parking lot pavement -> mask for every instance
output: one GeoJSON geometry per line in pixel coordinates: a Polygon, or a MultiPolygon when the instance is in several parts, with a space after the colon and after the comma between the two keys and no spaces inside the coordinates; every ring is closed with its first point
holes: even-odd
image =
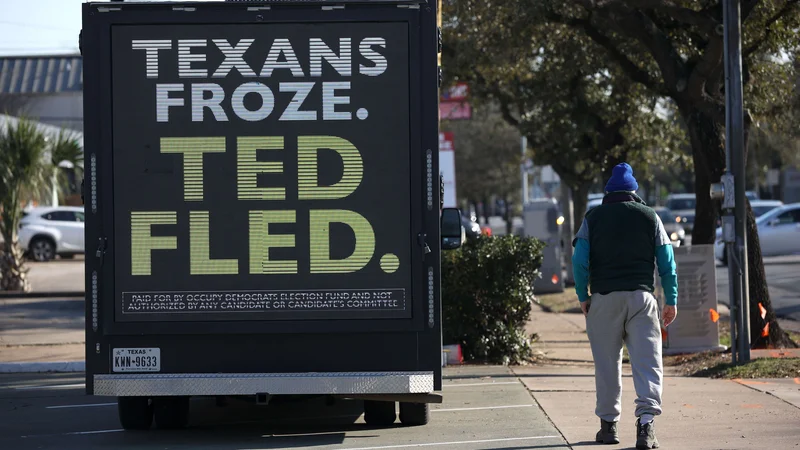
{"type": "Polygon", "coordinates": [[[376,450],[424,448],[465,450],[492,449],[568,449],[564,439],[547,418],[527,390],[511,372],[502,367],[461,367],[445,369],[444,403],[432,405],[431,421],[427,426],[409,428],[398,425],[385,428],[367,427],[361,415],[361,401],[340,400],[329,406],[322,398],[258,406],[232,399],[227,406],[218,407],[212,399],[193,399],[190,428],[179,431],[124,432],[118,423],[115,399],[106,397],[88,397],[83,390],[83,374],[16,375],[0,376],[0,449],[90,449],[94,448],[157,449],[265,449],[376,450]]]}
{"type": "Polygon", "coordinates": [[[84,266],[85,262],[83,255],[78,255],[73,259],[58,259],[51,261],[42,263],[29,261],[27,264],[30,270],[28,274],[32,287],[32,292],[83,292],[85,289],[84,266]]]}

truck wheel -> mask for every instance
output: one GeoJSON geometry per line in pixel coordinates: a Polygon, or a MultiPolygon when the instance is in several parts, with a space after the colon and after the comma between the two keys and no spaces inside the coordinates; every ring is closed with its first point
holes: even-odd
{"type": "Polygon", "coordinates": [[[186,396],[171,397],[157,397],[153,399],[155,423],[157,429],[177,429],[184,428],[188,425],[189,419],[190,397],[186,396]]]}
{"type": "Polygon", "coordinates": [[[145,430],[150,428],[153,420],[153,416],[154,412],[153,405],[150,399],[146,397],[118,397],[118,413],[120,422],[123,428],[127,430],[145,430]]]}
{"type": "Polygon", "coordinates": [[[383,426],[387,426],[392,425],[396,419],[395,402],[381,401],[368,400],[364,402],[364,420],[368,425],[383,426]]]}
{"type": "Polygon", "coordinates": [[[428,424],[430,416],[430,411],[429,404],[425,403],[408,403],[400,402],[400,420],[404,426],[419,426],[428,424]]]}

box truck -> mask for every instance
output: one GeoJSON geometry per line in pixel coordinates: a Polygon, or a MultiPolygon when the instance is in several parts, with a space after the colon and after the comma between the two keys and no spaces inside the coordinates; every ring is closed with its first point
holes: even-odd
{"type": "Polygon", "coordinates": [[[434,1],[279,0],[263,2],[84,2],[80,44],[84,67],[86,257],[86,394],[118,397],[119,420],[125,429],[186,427],[192,397],[249,397],[263,403],[275,396],[334,396],[363,400],[366,423],[382,425],[398,420],[407,425],[427,424],[430,403],[441,402],[442,356],[440,290],[440,251],[461,245],[459,210],[442,210],[438,162],[438,93],[442,78],[437,58],[442,46],[434,1]]]}

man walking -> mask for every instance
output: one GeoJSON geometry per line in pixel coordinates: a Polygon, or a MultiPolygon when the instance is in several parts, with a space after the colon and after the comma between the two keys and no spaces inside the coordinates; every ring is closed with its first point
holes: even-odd
{"type": "Polygon", "coordinates": [[[650,449],[659,447],[654,428],[654,417],[660,415],[663,377],[661,325],[658,302],[653,295],[655,280],[654,274],[657,265],[665,295],[664,326],[668,326],[675,319],[677,312],[677,276],[671,242],[658,215],[635,193],[639,187],[629,164],[623,163],[616,166],[605,188],[606,193],[602,204],[587,214],[574,240],[573,268],[576,291],[587,322],[587,330],[595,366],[596,396],[596,414],[602,421],[595,441],[610,444],[620,443],[616,425],[621,416],[622,358],[623,341],[628,348],[636,393],[636,449],[650,449]]]}

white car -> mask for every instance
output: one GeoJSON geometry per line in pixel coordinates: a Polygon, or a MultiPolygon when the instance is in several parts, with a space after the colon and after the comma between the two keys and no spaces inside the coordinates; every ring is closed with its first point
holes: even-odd
{"type": "MultiPolygon", "coordinates": [[[[750,204],[756,219],[774,209],[783,206],[783,202],[779,200],[755,200],[750,202],[750,204]]],[[[722,228],[718,226],[716,230],[716,239],[719,240],[722,232],[722,228]]]]}
{"type": "MultiPolygon", "coordinates": [[[[800,203],[794,203],[775,208],[757,218],[756,223],[762,256],[779,256],[800,253],[800,203]]],[[[726,264],[727,258],[725,245],[719,235],[715,243],[715,257],[726,264]]]]}
{"type": "Polygon", "coordinates": [[[84,221],[85,217],[83,207],[59,206],[61,207],[39,207],[28,210],[20,222],[19,239],[20,246],[34,261],[50,261],[57,255],[68,258],[85,252],[84,221]]]}

